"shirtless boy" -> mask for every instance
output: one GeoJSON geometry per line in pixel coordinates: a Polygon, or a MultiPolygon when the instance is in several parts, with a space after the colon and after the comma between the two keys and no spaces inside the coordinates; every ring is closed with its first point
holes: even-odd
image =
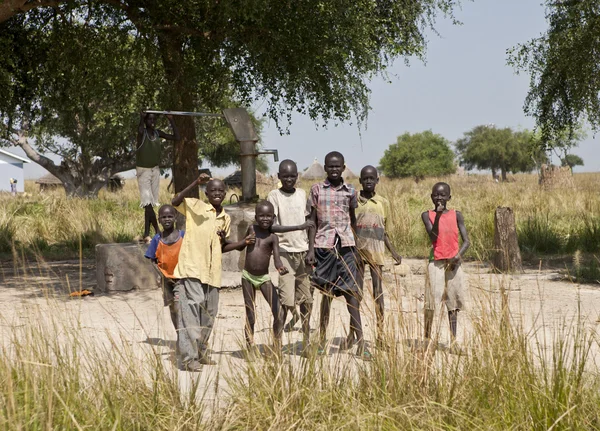
{"type": "MultiPolygon", "coordinates": [[[[254,235],[255,242],[247,246],[245,264],[242,274],[242,287],[246,313],[245,336],[249,353],[254,351],[255,304],[256,290],[260,290],[263,296],[269,305],[273,315],[274,350],[276,354],[280,353],[283,324],[283,314],[276,290],[269,277],[269,266],[271,255],[273,255],[275,266],[280,275],[285,275],[288,271],[281,261],[279,251],[279,243],[277,235],[269,231],[275,218],[273,205],[267,201],[262,201],[257,204],[255,211],[255,218],[256,224],[248,228],[247,237],[254,235]]],[[[224,251],[228,251],[233,244],[224,246],[224,251]]]]}

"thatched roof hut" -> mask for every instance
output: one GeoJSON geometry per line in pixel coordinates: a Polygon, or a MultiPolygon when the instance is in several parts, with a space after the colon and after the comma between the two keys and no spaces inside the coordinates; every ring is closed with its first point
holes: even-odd
{"type": "MultiPolygon", "coordinates": [[[[242,175],[241,170],[237,170],[228,176],[223,180],[226,185],[230,187],[242,187],[242,175]]],[[[271,185],[272,183],[269,177],[264,175],[260,172],[256,170],[256,183],[258,184],[271,185]]]]}
{"type": "Polygon", "coordinates": [[[311,166],[302,173],[301,178],[308,180],[323,180],[327,177],[324,169],[322,165],[318,162],[316,158],[315,159],[311,166]]]}
{"type": "Polygon", "coordinates": [[[342,175],[344,179],[356,179],[359,177],[347,166],[346,166],[344,171],[343,175],[342,175]]]}

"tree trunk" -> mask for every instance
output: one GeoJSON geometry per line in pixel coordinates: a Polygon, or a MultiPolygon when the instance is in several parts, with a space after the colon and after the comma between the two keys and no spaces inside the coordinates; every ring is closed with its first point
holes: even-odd
{"type": "MultiPolygon", "coordinates": [[[[174,146],[172,171],[174,190],[177,193],[186,188],[190,183],[198,178],[198,147],[194,122],[194,117],[187,117],[182,117],[176,118],[176,125],[181,136],[181,140],[175,141],[174,146]]],[[[198,190],[193,191],[194,197],[198,197],[198,190]]]]}
{"type": "Polygon", "coordinates": [[[493,264],[495,268],[503,272],[522,272],[522,263],[520,251],[518,243],[514,214],[511,208],[507,207],[498,207],[495,212],[494,255],[493,260],[493,264]]]}
{"type": "Polygon", "coordinates": [[[505,168],[503,167],[501,170],[501,174],[502,182],[505,182],[507,179],[507,172],[505,168]]]}
{"type": "Polygon", "coordinates": [[[491,170],[493,178],[493,180],[496,180],[497,176],[497,171],[495,167],[492,167],[491,170]]]}

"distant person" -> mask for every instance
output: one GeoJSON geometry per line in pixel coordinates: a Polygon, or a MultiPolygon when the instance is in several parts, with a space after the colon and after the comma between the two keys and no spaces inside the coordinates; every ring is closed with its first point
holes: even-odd
{"type": "MultiPolygon", "coordinates": [[[[186,217],[186,233],[182,243],[178,262],[173,274],[179,280],[177,288],[179,296],[178,322],[182,323],[178,330],[178,349],[182,368],[189,371],[200,371],[203,365],[215,365],[209,354],[208,343],[218,310],[219,292],[221,286],[222,254],[229,243],[226,239],[230,233],[230,216],[223,210],[222,203],[225,196],[225,185],[222,180],[212,179],[206,174],[202,174],[171,201],[175,209],[186,217]],[[199,199],[185,197],[191,190],[206,184],[205,193],[209,202],[208,204],[199,199]]],[[[240,249],[252,242],[254,238],[245,238],[228,249],[240,249]]]]}
{"type": "Polygon", "coordinates": [[[344,156],[335,150],[325,156],[325,170],[327,177],[325,181],[312,186],[309,200],[311,207],[311,219],[317,228],[309,231],[309,250],[307,256],[307,263],[315,265],[312,281],[323,294],[320,313],[320,344],[316,353],[321,354],[325,353],[326,332],[330,317],[331,303],[334,296],[343,296],[346,301],[351,323],[349,332],[353,331],[357,340],[357,355],[363,359],[371,359],[371,355],[365,345],[360,311],[357,265],[357,254],[353,231],[356,226],[355,210],[358,205],[356,188],[344,182],[342,175],[345,168],[344,156]]]}
{"type": "Polygon", "coordinates": [[[140,195],[140,207],[143,207],[145,211],[143,241],[147,243],[151,242],[150,231],[150,225],[154,228],[155,234],[159,233],[157,221],[153,206],[159,206],[159,190],[160,168],[162,144],[161,139],[172,140],[179,140],[180,137],[172,115],[166,115],[174,134],[168,134],[155,128],[156,120],[156,114],[150,114],[141,111],[136,142],[137,142],[136,153],[136,174],[140,195]]]}
{"type": "MultiPolygon", "coordinates": [[[[378,340],[382,341],[383,334],[384,314],[385,309],[382,282],[383,267],[385,263],[385,248],[389,250],[396,265],[401,264],[402,258],[394,248],[386,231],[386,224],[389,211],[389,201],[374,191],[379,181],[378,170],[370,164],[361,169],[359,181],[362,187],[358,199],[358,205],[356,209],[356,238],[359,255],[358,264],[358,283],[362,299],[365,271],[367,265],[369,267],[372,281],[373,295],[376,307],[377,331],[378,340]]],[[[355,342],[354,333],[351,331],[345,345],[349,348],[355,342]]]]}
{"type": "Polygon", "coordinates": [[[10,178],[10,191],[12,196],[16,196],[17,192],[17,179],[13,178],[10,178]]]}
{"type": "MultiPolygon", "coordinates": [[[[274,341],[273,352],[278,356],[281,352],[281,343],[284,315],[279,303],[277,292],[271,281],[269,274],[269,264],[272,255],[274,264],[280,275],[285,275],[288,271],[281,261],[279,253],[279,243],[277,235],[270,231],[275,216],[273,205],[267,201],[263,201],[256,204],[255,215],[255,224],[249,227],[245,238],[255,238],[248,245],[246,251],[245,264],[242,274],[242,288],[246,312],[245,337],[250,358],[254,356],[256,349],[254,342],[254,331],[256,316],[255,306],[256,290],[260,290],[273,314],[273,333],[274,341]]],[[[234,250],[235,244],[230,244],[225,246],[224,251],[234,250]]]]}
{"type": "Polygon", "coordinates": [[[158,215],[158,221],[163,228],[162,232],[158,233],[153,237],[144,256],[156,264],[161,274],[164,305],[169,307],[170,315],[175,330],[179,329],[177,311],[179,306],[178,301],[179,299],[176,284],[177,280],[173,274],[178,261],[179,254],[183,240],[184,232],[174,228],[177,211],[170,205],[164,205],[159,208],[158,215]]]}
{"type": "Polygon", "coordinates": [[[425,289],[424,334],[426,339],[430,339],[436,310],[444,304],[447,309],[452,342],[456,341],[458,312],[464,308],[465,297],[464,286],[464,277],[461,265],[462,257],[469,247],[470,243],[462,214],[458,211],[446,207],[451,198],[451,189],[449,185],[439,181],[433,187],[431,197],[435,209],[422,212],[422,220],[432,243],[432,247],[428,265],[425,289]],[[459,232],[462,240],[462,244],[459,249],[459,232]]]}
{"type": "Polygon", "coordinates": [[[278,289],[279,299],[284,310],[284,321],[289,311],[292,318],[285,330],[291,331],[297,319],[296,305],[299,305],[305,346],[308,345],[310,330],[310,318],[313,300],[312,290],[309,278],[310,266],[306,264],[308,245],[307,229],[314,229],[314,223],[308,219],[310,212],[307,206],[306,192],[295,187],[298,177],[297,164],[291,160],[283,160],[279,166],[278,176],[280,183],[280,188],[271,191],[267,198],[274,208],[275,221],[270,230],[278,235],[279,243],[279,253],[283,264],[287,270],[286,274],[280,276],[278,289]]]}

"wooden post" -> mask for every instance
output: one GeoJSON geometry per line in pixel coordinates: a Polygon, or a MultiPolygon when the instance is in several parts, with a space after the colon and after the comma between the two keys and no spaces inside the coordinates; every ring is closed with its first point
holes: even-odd
{"type": "Polygon", "coordinates": [[[507,207],[498,207],[495,212],[495,224],[494,245],[495,251],[493,261],[493,265],[499,270],[505,272],[522,272],[522,261],[517,236],[514,214],[511,208],[507,207]]]}

